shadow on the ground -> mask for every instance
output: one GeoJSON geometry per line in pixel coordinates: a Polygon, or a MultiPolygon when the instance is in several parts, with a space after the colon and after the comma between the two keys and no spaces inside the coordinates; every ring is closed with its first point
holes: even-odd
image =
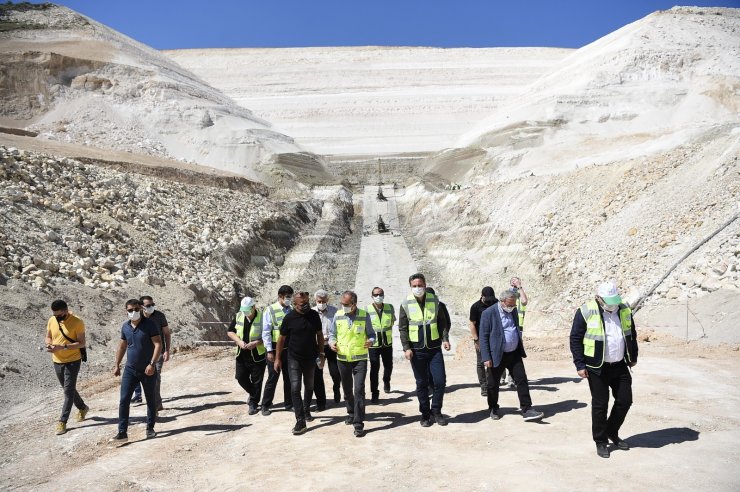
{"type": "Polygon", "coordinates": [[[586,407],[587,403],[576,400],[565,400],[559,402],[543,405],[535,405],[534,408],[544,413],[544,418],[548,418],[561,413],[565,413],[574,410],[586,407]]]}
{"type": "MultiPolygon", "coordinates": [[[[164,438],[187,432],[205,432],[209,435],[212,435],[229,432],[233,432],[252,425],[253,424],[203,424],[201,425],[196,425],[164,431],[158,431],[157,435],[154,439],[164,438]]],[[[117,447],[123,447],[140,442],[146,441],[147,439],[139,441],[129,441],[117,447]]]]}
{"type": "Polygon", "coordinates": [[[379,422],[387,422],[385,425],[366,430],[366,434],[374,433],[399,427],[420,421],[421,416],[419,415],[408,416],[397,412],[381,412],[377,413],[372,413],[366,414],[366,421],[379,422]]]}
{"type": "Polygon", "coordinates": [[[467,413],[459,414],[449,419],[449,423],[463,423],[468,424],[481,422],[490,417],[490,412],[487,408],[485,409],[479,410],[467,413]]]}
{"type": "Polygon", "coordinates": [[[163,416],[161,415],[157,417],[157,422],[167,422],[178,419],[177,418],[193,414],[223,406],[245,406],[245,402],[232,400],[233,401],[223,401],[211,403],[206,403],[190,407],[169,407],[164,410],[177,410],[183,412],[176,415],[170,416],[163,416]]]}
{"type": "Polygon", "coordinates": [[[476,388],[480,389],[480,385],[477,383],[467,383],[463,384],[455,384],[447,386],[446,386],[445,390],[445,394],[453,393],[454,392],[459,390],[472,388],[476,388]]]}
{"type": "Polygon", "coordinates": [[[184,399],[194,399],[212,396],[220,396],[230,394],[230,392],[224,391],[213,391],[215,392],[210,392],[198,394],[192,394],[180,395],[168,398],[161,400],[164,402],[171,402],[184,399]]]}
{"type": "Polygon", "coordinates": [[[689,441],[694,441],[698,440],[700,432],[686,427],[672,427],[648,432],[640,434],[634,435],[624,440],[632,447],[637,448],[661,448],[667,445],[674,444],[678,444],[689,441]]]}
{"type": "Polygon", "coordinates": [[[408,392],[404,392],[399,390],[395,390],[381,398],[378,403],[371,403],[370,399],[366,398],[366,406],[385,406],[393,404],[410,402],[415,397],[416,393],[415,391],[408,392]],[[399,396],[388,397],[395,394],[399,396]]]}
{"type": "Polygon", "coordinates": [[[577,383],[583,380],[579,377],[550,377],[546,378],[534,379],[529,381],[530,385],[556,385],[570,382],[577,383]]]}

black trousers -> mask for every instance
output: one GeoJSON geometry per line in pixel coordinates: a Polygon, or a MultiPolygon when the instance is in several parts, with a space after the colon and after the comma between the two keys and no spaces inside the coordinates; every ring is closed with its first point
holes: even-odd
{"type": "Polygon", "coordinates": [[[348,362],[339,360],[338,363],[347,411],[348,415],[353,416],[352,422],[355,428],[362,429],[365,415],[365,382],[367,371],[367,360],[348,362]]]}
{"type": "Polygon", "coordinates": [[[243,389],[249,394],[248,405],[256,408],[260,400],[265,371],[266,361],[255,362],[249,352],[245,351],[242,355],[236,359],[235,378],[243,389]]]}
{"type": "Polygon", "coordinates": [[[290,374],[291,392],[292,403],[297,422],[305,422],[305,418],[309,408],[314,387],[314,379],[316,363],[314,359],[297,359],[292,357],[288,357],[287,371],[283,371],[290,374]],[[304,393],[305,397],[301,398],[301,392],[302,386],[305,387],[304,393]]]}
{"type": "Polygon", "coordinates": [[[379,395],[379,373],[381,360],[382,358],[383,370],[383,382],[386,384],[390,384],[393,367],[393,346],[387,346],[389,347],[369,348],[370,372],[370,377],[371,395],[379,395]]]}
{"type": "Polygon", "coordinates": [[[500,383],[501,375],[508,369],[516,385],[517,392],[521,410],[525,411],[531,407],[532,403],[529,391],[528,381],[522,358],[518,351],[504,353],[501,362],[497,367],[487,368],[487,372],[488,404],[489,410],[498,410],[499,406],[498,404],[500,383]]]}
{"type": "Polygon", "coordinates": [[[265,386],[262,401],[262,407],[272,407],[278,380],[282,371],[283,379],[283,385],[284,401],[286,406],[292,405],[290,377],[288,369],[288,362],[287,349],[284,349],[281,355],[282,366],[284,370],[280,371],[275,371],[273,363],[267,361],[268,377],[265,386]]]}
{"type": "Polygon", "coordinates": [[[76,384],[81,365],[81,360],[68,363],[54,363],[55,372],[58,379],[63,388],[64,394],[64,401],[61,414],[59,421],[66,423],[68,419],[73,403],[76,408],[81,409],[85,409],[85,404],[76,389],[76,384]]]}
{"type": "Polygon", "coordinates": [[[476,349],[476,368],[479,384],[482,391],[487,391],[487,372],[482,360],[480,349],[476,349]]]}
{"type": "Polygon", "coordinates": [[[326,345],[325,347],[326,363],[328,366],[330,375],[332,380],[332,384],[334,399],[337,404],[341,399],[340,389],[341,383],[341,375],[338,367],[337,354],[326,345]]]}
{"type": "Polygon", "coordinates": [[[419,403],[419,411],[424,418],[429,418],[431,414],[437,414],[441,413],[446,385],[446,374],[443,356],[440,348],[425,350],[427,349],[414,350],[411,360],[411,364],[416,383],[416,392],[419,403]],[[433,382],[433,393],[431,403],[429,397],[429,379],[431,375],[433,382]]]}
{"type": "Polygon", "coordinates": [[[618,437],[619,431],[624,421],[632,403],[632,379],[627,365],[623,361],[612,365],[605,364],[601,367],[600,375],[588,370],[588,382],[592,397],[592,433],[594,441],[598,443],[606,443],[609,436],[618,437]],[[611,411],[607,419],[610,388],[615,401],[611,411]]]}

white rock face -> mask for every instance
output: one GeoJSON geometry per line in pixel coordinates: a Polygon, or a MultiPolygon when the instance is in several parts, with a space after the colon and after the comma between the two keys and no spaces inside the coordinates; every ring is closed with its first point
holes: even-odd
{"type": "Polygon", "coordinates": [[[261,117],[274,123],[277,129],[292,136],[305,148],[316,153],[357,155],[435,151],[451,146],[462,132],[497,110],[505,101],[522,93],[525,88],[568,56],[574,50],[540,48],[452,49],[397,47],[334,47],[328,48],[252,49],[205,49],[165,51],[168,56],[261,117]]]}
{"type": "Polygon", "coordinates": [[[10,10],[6,21],[11,24],[36,27],[11,29],[0,34],[0,67],[11,76],[0,81],[0,118],[10,125],[37,131],[44,138],[110,149],[175,158],[241,174],[254,179],[264,179],[271,169],[263,169],[277,154],[305,153],[290,137],[272,130],[269,124],[158,52],[84,16],[63,7],[50,6],[24,11],[10,10]]]}

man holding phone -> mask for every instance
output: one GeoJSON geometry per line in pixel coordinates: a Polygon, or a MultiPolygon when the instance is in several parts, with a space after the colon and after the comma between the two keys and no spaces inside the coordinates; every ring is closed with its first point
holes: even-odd
{"type": "Polygon", "coordinates": [[[47,323],[47,331],[45,340],[47,352],[51,353],[56,375],[64,390],[64,401],[60,418],[56,426],[56,434],[61,435],[67,432],[66,425],[73,403],[78,410],[77,422],[83,421],[89,409],[80,396],[76,389],[76,383],[82,360],[80,349],[85,347],[85,327],[82,320],[69,312],[67,303],[62,300],[55,300],[51,305],[52,314],[47,323]]]}

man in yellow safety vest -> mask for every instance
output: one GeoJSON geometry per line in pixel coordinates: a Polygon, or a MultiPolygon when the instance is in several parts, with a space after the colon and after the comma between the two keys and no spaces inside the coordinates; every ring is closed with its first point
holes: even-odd
{"type": "Polygon", "coordinates": [[[228,328],[227,335],[236,345],[235,355],[236,363],[235,378],[243,389],[248,393],[248,415],[254,415],[258,412],[258,408],[266,364],[266,352],[262,338],[262,311],[256,308],[256,302],[250,297],[244,297],[241,301],[240,308],[228,328]]]}
{"type": "Polygon", "coordinates": [[[570,348],[579,377],[587,379],[592,398],[592,435],[596,445],[598,456],[605,458],[610,456],[608,441],[612,441],[619,450],[629,450],[629,444],[619,437],[619,431],[625,419],[632,402],[632,380],[630,368],[637,363],[638,350],[636,330],[631,308],[621,300],[615,281],[601,283],[597,290],[596,297],[583,304],[575,313],[570,336],[570,348]],[[614,404],[607,418],[610,389],[614,396],[614,404]]]}
{"type": "Polygon", "coordinates": [[[371,293],[373,301],[366,309],[370,317],[376,336],[375,342],[370,349],[370,369],[371,403],[379,403],[379,374],[381,358],[383,365],[383,379],[384,393],[390,393],[390,383],[393,366],[393,349],[392,345],[393,339],[392,329],[396,320],[393,305],[384,302],[384,290],[379,287],[374,287],[371,293]]]}

